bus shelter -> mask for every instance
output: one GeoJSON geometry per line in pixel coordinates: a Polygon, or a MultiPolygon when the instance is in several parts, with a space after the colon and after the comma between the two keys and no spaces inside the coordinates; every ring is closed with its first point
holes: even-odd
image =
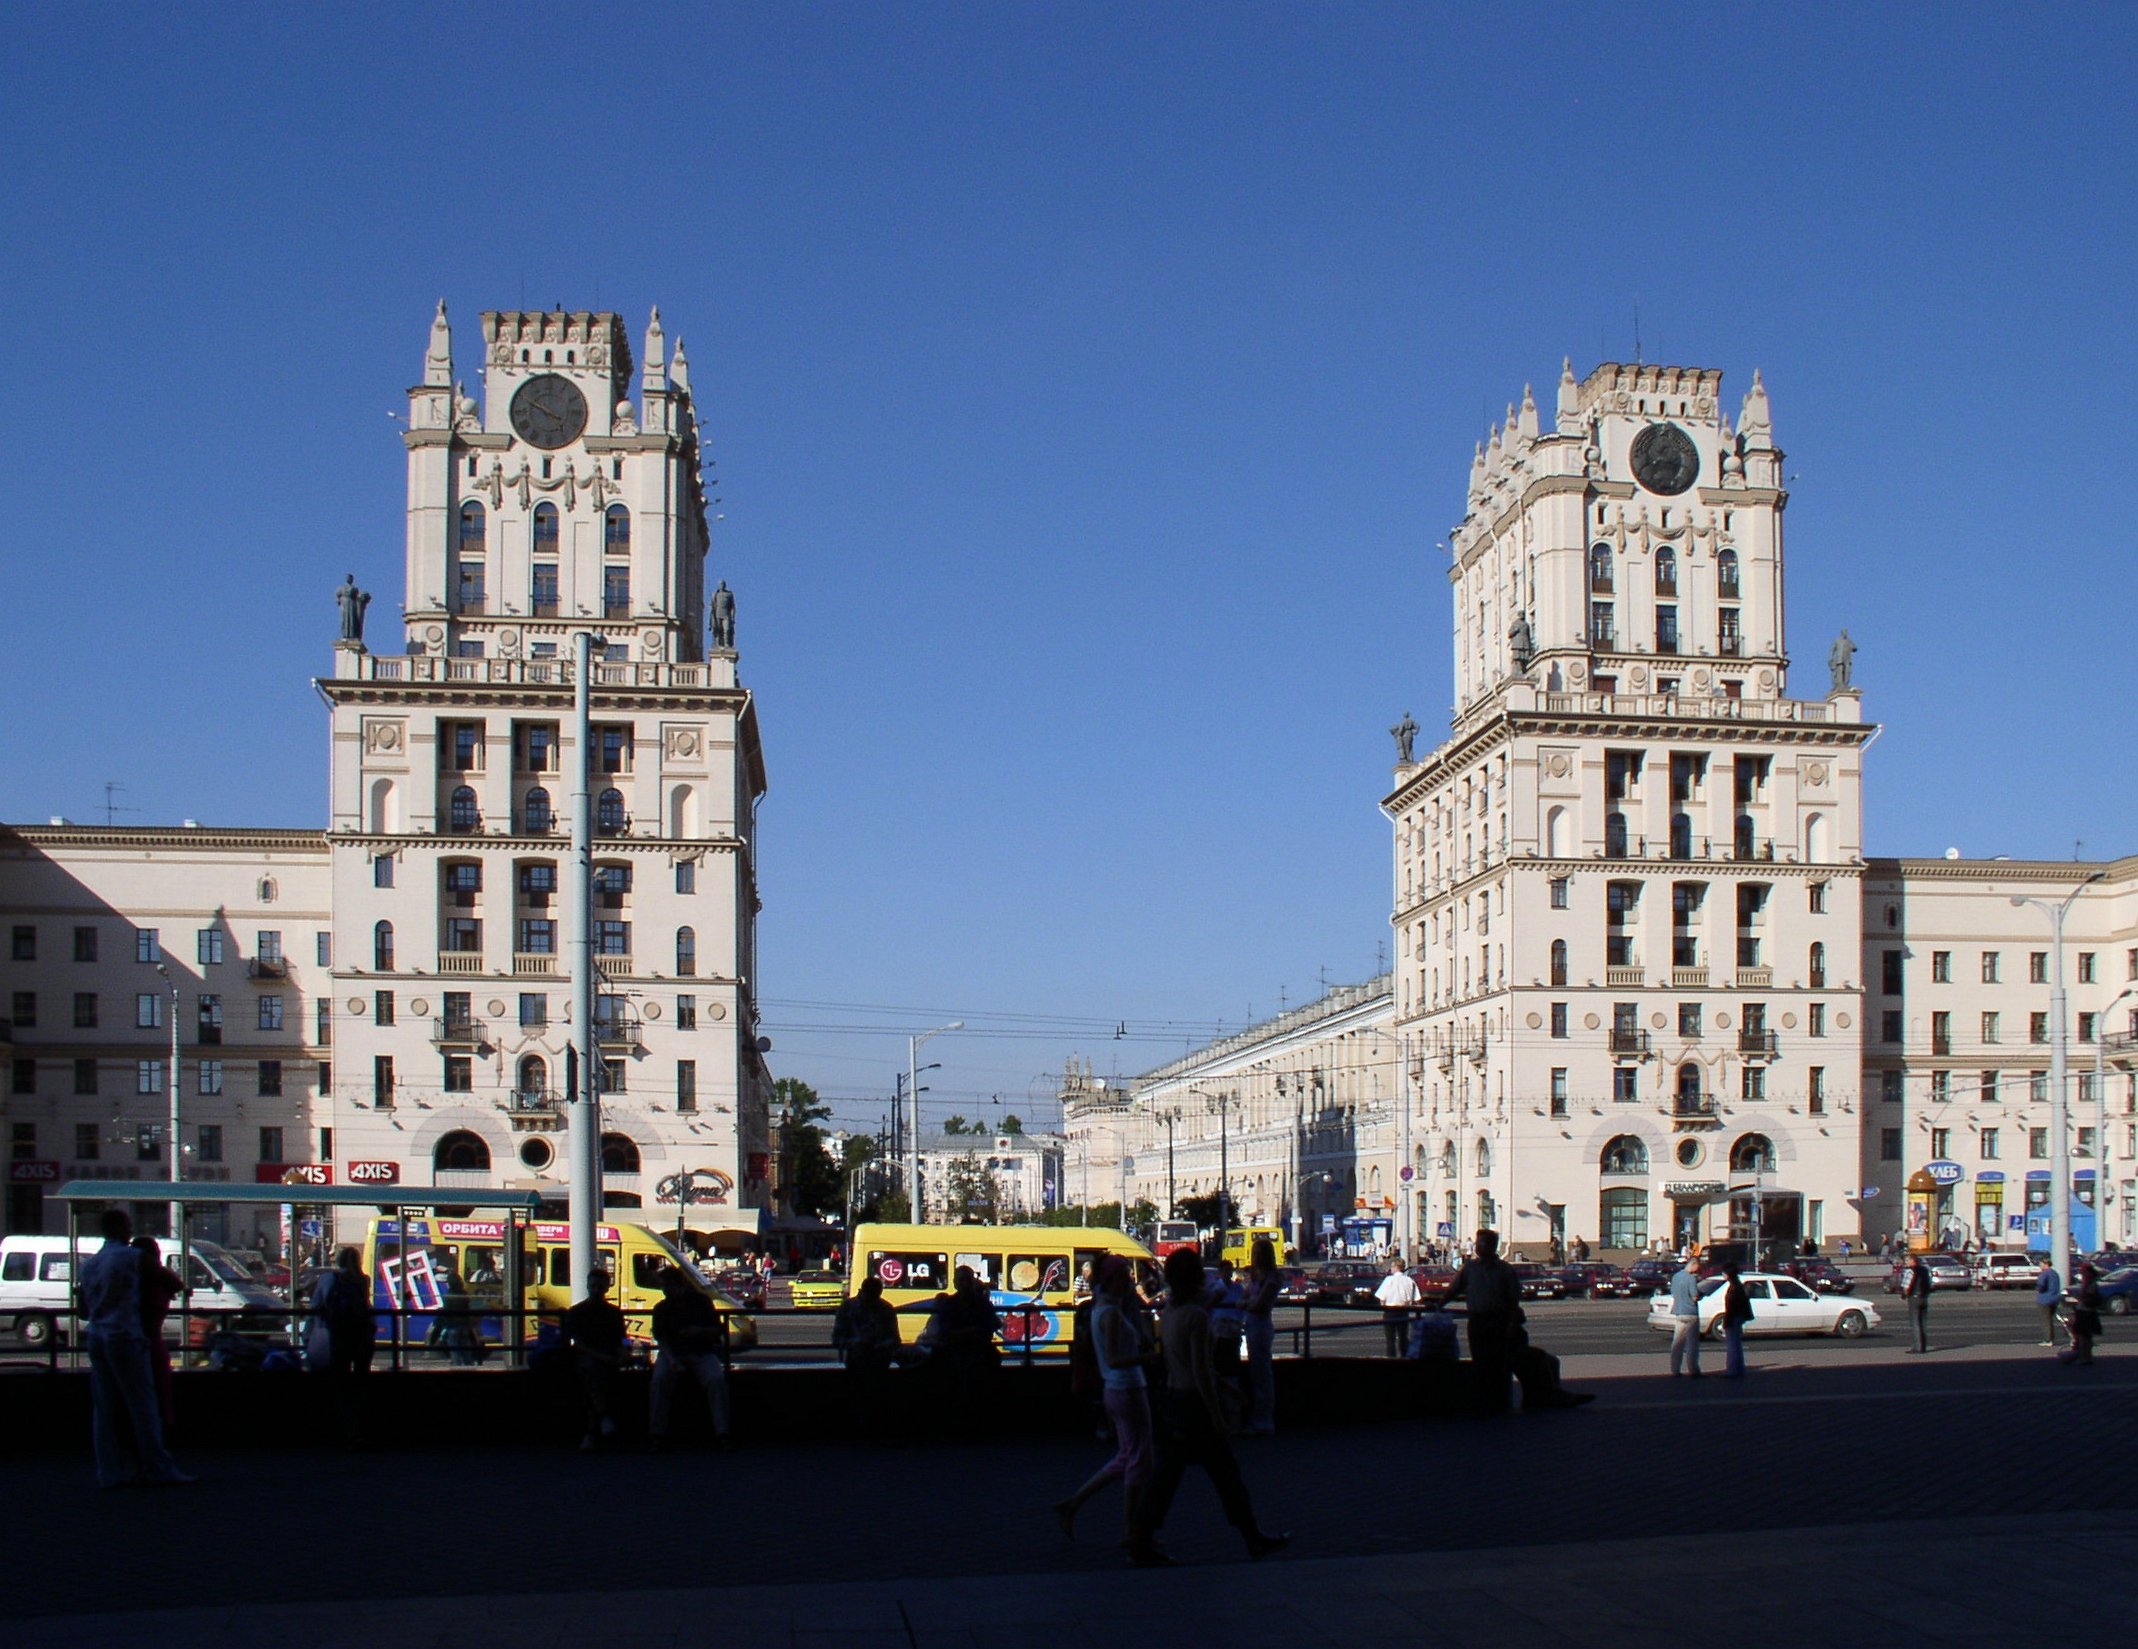
{"type": "MultiPolygon", "coordinates": [[[[80,1227],[83,1206],[98,1208],[114,1202],[169,1203],[182,1210],[174,1240],[179,1252],[178,1274],[187,1286],[176,1306],[183,1316],[192,1313],[192,1268],[186,1261],[190,1212],[200,1207],[276,1207],[284,1211],[288,1325],[293,1338],[304,1303],[299,1297],[300,1210],[367,1209],[392,1222],[393,1233],[408,1232],[411,1214],[434,1217],[441,1209],[491,1214],[501,1228],[502,1299],[517,1308],[531,1279],[523,1274],[529,1245],[522,1239],[543,1199],[536,1192],[414,1185],[348,1186],[232,1184],[161,1181],[76,1180],[61,1186],[56,1197],[67,1207],[70,1247],[79,1253],[83,1239],[80,1227]]],[[[391,1322],[390,1347],[398,1365],[413,1301],[407,1297],[399,1265],[389,1275],[374,1279],[375,1298],[381,1285],[391,1322]]],[[[512,1308],[503,1313],[503,1336],[516,1354],[525,1346],[525,1312],[512,1308]]]]}

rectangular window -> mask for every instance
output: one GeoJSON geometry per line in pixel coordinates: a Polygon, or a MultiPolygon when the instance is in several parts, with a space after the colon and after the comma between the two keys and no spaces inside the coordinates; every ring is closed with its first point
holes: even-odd
{"type": "Polygon", "coordinates": [[[1550,1036],[1556,1039],[1565,1039],[1569,1034],[1569,1005],[1564,1002],[1555,1002],[1550,1005],[1550,1036]]]}
{"type": "Polygon", "coordinates": [[[1590,643],[1592,647],[1610,648],[1615,646],[1615,621],[1613,604],[1608,602],[1590,602],[1590,643]]]}
{"type": "Polygon", "coordinates": [[[220,1163],[223,1159],[222,1126],[213,1124],[199,1126],[196,1133],[196,1159],[203,1163],[220,1163]]]}
{"type": "Polygon", "coordinates": [[[1984,1070],[1979,1075],[1978,1094],[1981,1103],[1995,1103],[1999,1097],[1998,1073],[1993,1070],[1984,1070]]]}
{"type": "Polygon", "coordinates": [[[395,1025],[395,994],[391,991],[376,991],[374,995],[374,1022],[381,1027],[395,1025]]]}
{"type": "Polygon", "coordinates": [[[675,1024],[678,1030],[696,1030],[698,1021],[696,1000],[694,996],[682,995],[676,998],[675,1024]]]}
{"type": "Polygon", "coordinates": [[[217,1096],[223,1092],[223,1062],[219,1059],[195,1060],[195,1068],[197,1076],[197,1093],[202,1096],[217,1096]]]}
{"type": "Polygon", "coordinates": [[[1746,1062],[1741,1067],[1741,1098],[1746,1101],[1758,1101],[1766,1099],[1765,1088],[1766,1066],[1746,1062]]]}
{"type": "Polygon", "coordinates": [[[1809,883],[1808,892],[1808,908],[1811,914],[1822,914],[1827,911],[1828,891],[1829,884],[1823,880],[1809,883]]]}
{"type": "Polygon", "coordinates": [[[554,920],[549,918],[521,918],[518,923],[518,951],[528,955],[551,955],[555,953],[556,940],[554,920]]]}
{"type": "Polygon", "coordinates": [[[36,957],[36,930],[34,925],[15,925],[12,930],[12,959],[16,961],[34,961],[36,957]]]}
{"type": "Polygon", "coordinates": [[[2048,1016],[2047,1012],[2034,1012],[2029,1014],[2029,1042],[2035,1044],[2045,1044],[2049,1041],[2048,1016]]]}
{"type": "Polygon", "coordinates": [[[74,1127],[74,1155],[78,1160],[95,1161],[100,1157],[100,1136],[98,1126],[94,1123],[76,1123],[74,1127]]]}
{"type": "Polygon", "coordinates": [[[676,893],[683,895],[695,893],[695,861],[684,860],[678,862],[674,868],[676,893]]]}
{"type": "Polygon", "coordinates": [[[1613,1099],[1615,1103],[1636,1103],[1638,1099],[1638,1065],[1617,1065],[1613,1069],[1613,1099]]]}
{"type": "Polygon", "coordinates": [[[264,995],[257,998],[258,1028],[263,1031],[280,1031],[284,1028],[283,1009],[283,998],[278,995],[264,995]]]}
{"type": "Polygon", "coordinates": [[[1882,952],[1881,988],[1885,995],[1900,995],[1904,993],[1904,952],[1897,949],[1888,949],[1882,952]]]}
{"type": "Polygon", "coordinates": [[[1949,1011],[1936,1011],[1931,1014],[1931,1038],[1933,1054],[1948,1054],[1951,1050],[1951,1015],[1949,1011]]]}
{"type": "Polygon", "coordinates": [[[258,1160],[269,1163],[279,1163],[284,1161],[283,1129],[279,1126],[261,1126],[258,1131],[258,1160]]]}
{"type": "Polygon", "coordinates": [[[2093,1013],[2081,1013],[2078,1017],[2078,1025],[2077,1040],[2082,1043],[2091,1043],[2096,1039],[2098,1016],[2093,1013]]]}
{"type": "Polygon", "coordinates": [[[1886,1103],[1902,1103],[1904,1096],[1904,1074],[1896,1069],[1880,1072],[1881,1100],[1886,1103]]]}
{"type": "Polygon", "coordinates": [[[595,923],[595,947],[597,954],[613,956],[630,956],[630,924],[626,921],[602,920],[595,923]]]}
{"type": "Polygon", "coordinates": [[[1945,1127],[1934,1127],[1930,1133],[1930,1147],[1933,1158],[1942,1160],[1950,1156],[1950,1129],[1945,1127]]]}
{"type": "Polygon", "coordinates": [[[392,888],[395,884],[395,860],[391,854],[380,854],[373,857],[373,872],[374,888],[392,888]]]}
{"type": "Polygon", "coordinates": [[[1824,1037],[1826,1033],[1826,1007],[1824,1003],[1811,1003],[1807,1010],[1807,1025],[1808,1035],[1815,1037],[1824,1037]]]}
{"type": "Polygon", "coordinates": [[[1549,883],[1550,907],[1554,909],[1567,909],[1570,905],[1570,878],[1562,876],[1551,878],[1549,883]]]}
{"type": "Polygon", "coordinates": [[[255,955],[260,962],[275,967],[280,967],[284,960],[282,933],[278,930],[261,930],[256,933],[255,955]]]}
{"type": "Polygon", "coordinates": [[[626,1077],[628,1062],[622,1059],[603,1058],[601,1062],[601,1089],[607,1093],[621,1093],[626,1091],[626,1077]]]}
{"type": "Polygon", "coordinates": [[[518,1000],[518,1022],[523,1029],[545,1028],[548,1024],[547,997],[542,993],[520,993],[518,1000]]]}
{"type": "Polygon", "coordinates": [[[629,772],[631,768],[632,749],[631,730],[627,727],[606,726],[596,729],[597,765],[600,772],[613,774],[629,772]]]}
{"type": "Polygon", "coordinates": [[[332,1162],[334,1158],[334,1135],[331,1127],[321,1127],[318,1132],[318,1157],[321,1162],[332,1162]]]}
{"type": "Polygon", "coordinates": [[[2029,1099],[2035,1103],[2046,1103],[2049,1097],[2049,1073],[2045,1071],[2034,1071],[2029,1073],[2029,1099]]]}
{"type": "Polygon", "coordinates": [[[2048,964],[2048,953],[2044,951],[2034,951],[2029,954],[2028,976],[2030,983],[2043,984],[2048,982],[2049,971],[2048,964]]]}
{"type": "Polygon", "coordinates": [[[197,961],[202,965],[216,965],[222,963],[224,956],[224,935],[221,929],[212,927],[197,930],[197,961]]]}
{"type": "Polygon", "coordinates": [[[519,889],[522,902],[537,908],[547,907],[554,895],[557,885],[557,869],[554,864],[543,862],[522,864],[519,871],[519,889]]]}
{"type": "Polygon", "coordinates": [[[275,1059],[262,1059],[258,1065],[258,1092],[263,1097],[280,1097],[284,1091],[283,1062],[275,1059]]]}
{"type": "Polygon", "coordinates": [[[1676,654],[1679,650],[1678,612],[1675,605],[1659,605],[1656,609],[1656,649],[1659,654],[1676,654]]]}
{"type": "Polygon", "coordinates": [[[158,1162],[163,1160],[158,1126],[154,1124],[142,1124],[136,1129],[135,1140],[136,1160],[142,1162],[158,1162]]]}
{"type": "Polygon", "coordinates": [[[374,1106],[379,1109],[391,1109],[395,1101],[394,1063],[391,1056],[379,1055],[374,1057],[374,1106]]]}
{"type": "Polygon", "coordinates": [[[143,992],[137,994],[136,1028],[159,1028],[163,1022],[163,995],[157,992],[143,992]]]}
{"type": "Polygon", "coordinates": [[[1568,1116],[1568,1069],[1564,1067],[1552,1067],[1550,1075],[1551,1116],[1561,1118],[1568,1116]]]}
{"type": "Polygon", "coordinates": [[[1904,1041],[1904,1016],[1901,1012],[1888,1010],[1881,1013],[1881,1041],[1892,1046],[1904,1041]]]}
{"type": "Polygon", "coordinates": [[[629,617],[631,598],[629,569],[624,567],[608,567],[603,570],[603,617],[616,619],[629,617]]]}
{"type": "Polygon", "coordinates": [[[73,946],[74,960],[78,963],[94,963],[98,958],[98,929],[93,926],[76,926],[73,930],[73,946]]]}
{"type": "Polygon", "coordinates": [[[135,931],[137,963],[156,963],[162,960],[159,935],[159,930],[152,928],[142,928],[135,931]]]}
{"type": "Polygon", "coordinates": [[[446,952],[458,954],[478,953],[482,950],[480,918],[452,917],[444,921],[443,948],[446,952]]]}
{"type": "Polygon", "coordinates": [[[1950,1100],[1950,1072],[1938,1069],[1930,1074],[1930,1093],[1933,1103],[1944,1104],[1950,1100]]]}
{"type": "Polygon", "coordinates": [[[1807,1102],[1808,1114],[1815,1116],[1826,1114],[1826,1069],[1822,1066],[1809,1067],[1808,1076],[1807,1102]]]}
{"type": "Polygon", "coordinates": [[[198,997],[196,1039],[203,1045],[220,1044],[222,1040],[223,1018],[220,996],[215,994],[204,994],[198,997]]]}
{"type": "Polygon", "coordinates": [[[1984,1011],[1980,1017],[1980,1040],[1985,1044],[1995,1044],[1999,1042],[1999,1014],[1994,1011],[1984,1011]]]}
{"type": "Polygon", "coordinates": [[[536,617],[553,617],[557,615],[559,600],[559,569],[556,563],[538,562],[533,564],[530,595],[536,617]]]}
{"type": "Polygon", "coordinates": [[[322,1060],[315,1067],[316,1090],[322,1098],[332,1098],[332,1069],[331,1062],[322,1060]]]}
{"type": "Polygon", "coordinates": [[[32,991],[14,991],[11,1000],[12,1022],[16,1028],[34,1028],[36,1024],[36,994],[32,991]]]}
{"type": "Polygon", "coordinates": [[[36,1060],[32,1057],[15,1057],[11,1063],[11,1092],[16,1095],[33,1095],[36,1090],[36,1060]]]}
{"type": "Polygon", "coordinates": [[[330,1046],[332,1042],[332,1004],[330,999],[321,996],[315,1003],[315,1041],[321,1046],[330,1046]]]}
{"type": "Polygon", "coordinates": [[[2028,1129],[2029,1147],[2029,1158],[2036,1160],[2046,1159],[2048,1153],[2048,1137],[2049,1131],[2045,1126],[2028,1129]]]}
{"type": "Polygon", "coordinates": [[[1978,1149],[1980,1157],[1986,1161],[1998,1161],[2000,1144],[2000,1130],[1995,1127],[1984,1127],[1979,1130],[1978,1149]]]}
{"type": "Polygon", "coordinates": [[[2000,962],[1998,953],[1994,951],[1986,951],[1981,954],[1980,967],[1982,983],[1999,983],[2000,962]]]}
{"type": "Polygon", "coordinates": [[[449,1055],[444,1058],[443,1081],[444,1090],[449,1093],[464,1093],[472,1091],[472,1057],[465,1055],[449,1055]]]}
{"type": "Polygon", "coordinates": [[[1897,1162],[1902,1159],[1902,1129],[1895,1127],[1889,1127],[1880,1129],[1880,1156],[1882,1161],[1897,1162]]]}
{"type": "Polygon", "coordinates": [[[99,1061],[93,1057],[79,1057],[73,1061],[74,1079],[73,1088],[75,1095],[95,1095],[99,1090],[99,1061]]]}
{"type": "Polygon", "coordinates": [[[137,1095],[162,1094],[165,1070],[163,1062],[155,1060],[139,1060],[137,1064],[137,1095]]]}
{"type": "Polygon", "coordinates": [[[695,1112],[697,1108],[697,1066],[694,1060],[682,1060],[677,1063],[677,1089],[676,1110],[682,1113],[695,1112]]]}
{"type": "Polygon", "coordinates": [[[322,968],[332,967],[332,934],[328,931],[320,931],[315,934],[316,964],[322,968]]]}
{"type": "Polygon", "coordinates": [[[2097,958],[2095,952],[2080,952],[2077,959],[2078,983],[2089,984],[2097,982],[2097,958]]]}
{"type": "Polygon", "coordinates": [[[1932,952],[1931,965],[1931,975],[1934,983],[1951,983],[1951,952],[1940,950],[1932,952]]]}

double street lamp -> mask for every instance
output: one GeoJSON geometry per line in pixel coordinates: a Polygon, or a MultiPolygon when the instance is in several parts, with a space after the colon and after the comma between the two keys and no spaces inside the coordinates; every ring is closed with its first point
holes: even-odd
{"type": "MultiPolygon", "coordinates": [[[[2034,907],[2049,916],[2052,940],[2050,1013],[2052,1038],[2051,1101],[2051,1262],[2061,1274],[2068,1271],[2072,1237],[2070,1204],[2072,1164],[2068,1112],[2068,1034],[2063,952],[2064,923],[2071,907],[2088,886],[2103,879],[2105,872],[2096,871],[2086,877],[2058,903],[2015,894],[2009,899],[2012,907],[2034,907]]],[[[2100,1196],[2097,1177],[2097,1213],[2100,1196]]]]}
{"type": "Polygon", "coordinates": [[[919,1073],[918,1050],[929,1040],[938,1035],[963,1029],[965,1022],[957,1021],[909,1037],[908,1097],[911,1105],[911,1140],[908,1168],[908,1183],[911,1219],[918,1224],[924,1220],[922,1204],[920,1136],[921,1120],[917,1079],[919,1073]]]}

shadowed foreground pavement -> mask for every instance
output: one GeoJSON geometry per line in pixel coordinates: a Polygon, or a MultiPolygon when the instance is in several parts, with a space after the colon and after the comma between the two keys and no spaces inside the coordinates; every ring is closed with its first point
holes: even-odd
{"type": "Polygon", "coordinates": [[[1163,1645],[1311,1645],[1387,1633],[1435,1643],[1631,1643],[1690,1628],[1712,1642],[2007,1642],[2096,1627],[2138,1525],[2138,1358],[2071,1370],[2040,1357],[1937,1356],[1800,1368],[1777,1346],[1747,1382],[1579,1373],[1600,1402],[1576,1413],[1313,1429],[1242,1443],[1241,1458],[1265,1525],[1295,1534],[1290,1554],[1249,1566],[1201,1479],[1190,1476],[1166,1537],[1182,1568],[1133,1575],[1119,1568],[1117,1497],[1094,1500],[1072,1545],[1044,1509],[1102,1458],[1097,1445],[1062,1442],[755,1448],[724,1457],[485,1449],[365,1452],[182,1449],[198,1487],[97,1494],[84,1453],[10,1462],[2,1643],[280,1641],[311,1644],[581,1644],[628,1632],[634,1642],[879,1645],[1086,1643],[1116,1649],[1130,1623],[1160,1621],[1163,1645]]]}

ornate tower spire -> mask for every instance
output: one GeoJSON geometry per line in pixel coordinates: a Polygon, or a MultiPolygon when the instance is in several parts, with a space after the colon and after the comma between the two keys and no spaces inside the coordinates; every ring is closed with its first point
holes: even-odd
{"type": "Polygon", "coordinates": [[[451,335],[445,300],[440,298],[431,327],[429,342],[425,358],[424,383],[426,387],[450,388],[453,384],[451,335]]]}

